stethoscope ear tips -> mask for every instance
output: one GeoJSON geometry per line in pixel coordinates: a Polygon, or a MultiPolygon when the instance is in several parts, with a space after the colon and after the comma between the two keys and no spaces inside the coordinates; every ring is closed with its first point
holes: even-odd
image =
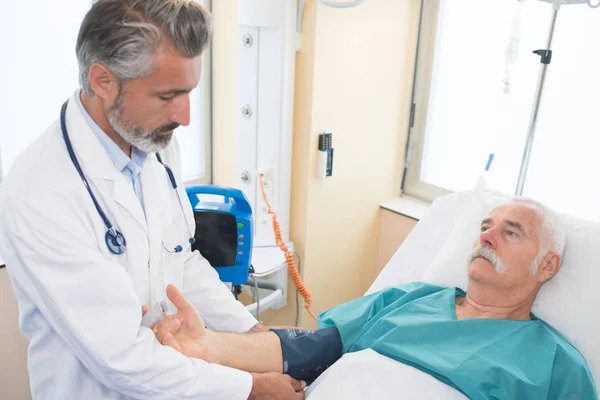
{"type": "Polygon", "coordinates": [[[193,243],[194,245],[196,241],[195,238],[191,237],[189,240],[189,243],[193,245],[193,243]]]}
{"type": "Polygon", "coordinates": [[[174,249],[174,252],[177,253],[182,252],[183,250],[183,249],[181,245],[177,245],[174,249]]]}

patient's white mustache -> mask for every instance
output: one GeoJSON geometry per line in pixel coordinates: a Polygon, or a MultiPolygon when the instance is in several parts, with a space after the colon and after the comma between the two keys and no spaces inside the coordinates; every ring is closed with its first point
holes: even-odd
{"type": "Polygon", "coordinates": [[[505,269],[501,259],[497,255],[494,250],[489,247],[485,246],[480,246],[475,248],[471,254],[470,261],[471,262],[478,257],[481,257],[489,261],[493,266],[497,273],[504,273],[505,269]]]}

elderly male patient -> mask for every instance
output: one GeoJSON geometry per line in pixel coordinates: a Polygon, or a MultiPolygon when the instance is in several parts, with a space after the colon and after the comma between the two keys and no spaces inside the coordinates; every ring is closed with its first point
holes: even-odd
{"type": "Polygon", "coordinates": [[[165,320],[154,330],[160,341],[191,357],[199,358],[252,372],[285,372],[298,379],[311,380],[345,353],[370,348],[383,355],[423,371],[474,399],[596,399],[597,395],[592,376],[584,358],[569,341],[549,325],[532,314],[531,309],[540,287],[557,273],[567,237],[555,215],[540,204],[517,197],[510,203],[499,206],[481,223],[481,232],[468,259],[469,285],[466,293],[457,288],[446,288],[423,283],[412,283],[391,288],[345,303],[320,315],[318,331],[280,330],[249,335],[228,334],[207,330],[195,310],[174,287],[167,288],[169,296],[178,309],[178,313],[165,320]]]}

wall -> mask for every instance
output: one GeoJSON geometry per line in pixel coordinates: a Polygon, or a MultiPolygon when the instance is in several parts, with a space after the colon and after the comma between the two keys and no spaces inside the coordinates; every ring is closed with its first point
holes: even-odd
{"type": "Polygon", "coordinates": [[[21,333],[18,326],[18,308],[16,299],[6,269],[0,269],[0,314],[2,322],[0,326],[0,386],[2,394],[0,397],[7,399],[24,400],[31,398],[29,386],[27,366],[27,353],[28,341],[21,333]]]}
{"type": "MultiPolygon", "coordinates": [[[[313,94],[313,78],[315,67],[316,24],[317,8],[312,1],[309,1],[304,11],[303,30],[301,38],[302,48],[296,55],[296,79],[294,91],[294,129],[292,146],[293,150],[291,207],[290,212],[290,238],[294,245],[298,261],[297,263],[303,276],[305,263],[306,234],[308,230],[308,196],[310,189],[310,171],[302,165],[309,162],[303,159],[311,152],[311,142],[307,138],[311,129],[313,94]]],[[[296,317],[296,289],[293,283],[289,278],[288,287],[287,306],[281,310],[269,310],[261,314],[261,319],[265,324],[274,325],[294,325],[296,317]]],[[[300,308],[303,301],[300,296],[300,308]]]]}
{"type": "Polygon", "coordinates": [[[212,119],[213,133],[212,143],[213,153],[213,163],[212,167],[213,183],[228,186],[235,186],[236,182],[235,169],[235,145],[237,125],[237,112],[236,108],[237,100],[237,35],[238,19],[237,0],[212,0],[212,10],[214,21],[214,35],[212,43],[213,103],[213,115],[212,119]]]}
{"type": "MultiPolygon", "coordinates": [[[[414,63],[420,1],[370,0],[359,7],[343,10],[317,5],[313,71],[298,71],[296,88],[303,86],[306,77],[312,77],[312,100],[310,122],[307,129],[298,112],[294,143],[303,142],[294,148],[292,206],[297,212],[295,222],[305,218],[306,228],[293,224],[292,240],[303,245],[305,283],[313,292],[313,311],[317,313],[364,294],[376,276],[377,246],[379,223],[379,205],[399,193],[414,63]],[[325,129],[332,131],[335,152],[335,176],[324,180],[315,177],[318,133],[325,129]],[[304,193],[306,204],[299,205],[300,193],[304,193]]],[[[301,319],[301,326],[315,327],[305,312],[301,319]]]]}
{"type": "Polygon", "coordinates": [[[380,222],[378,238],[377,258],[376,269],[376,274],[379,274],[412,230],[418,221],[409,217],[384,209],[380,209],[379,214],[380,222]]]}
{"type": "MultiPolygon", "coordinates": [[[[290,236],[301,259],[303,278],[313,297],[313,312],[318,313],[363,294],[376,276],[380,222],[379,205],[399,194],[413,77],[420,6],[420,0],[369,0],[354,9],[332,9],[308,0],[303,18],[302,49],[297,53],[294,119],[290,236]],[[316,178],[317,134],[326,129],[333,133],[333,143],[336,152],[334,176],[326,179],[316,178]]],[[[213,183],[235,185],[235,157],[230,150],[235,142],[236,88],[235,58],[236,44],[235,27],[237,11],[233,0],[213,1],[215,21],[215,36],[213,44],[214,104],[213,129],[213,183]]],[[[293,324],[295,317],[295,292],[291,284],[287,307],[277,312],[269,311],[262,314],[262,321],[268,324],[293,324]]],[[[300,325],[307,328],[316,326],[306,312],[301,312],[300,325]]]]}

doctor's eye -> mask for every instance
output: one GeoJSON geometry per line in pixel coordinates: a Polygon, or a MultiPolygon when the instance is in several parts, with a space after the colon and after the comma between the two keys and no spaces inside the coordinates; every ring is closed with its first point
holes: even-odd
{"type": "Polygon", "coordinates": [[[484,232],[488,230],[490,228],[487,226],[481,226],[481,232],[484,232]]]}
{"type": "Polygon", "coordinates": [[[159,96],[160,99],[164,101],[168,101],[172,100],[175,96],[159,96]]]}

